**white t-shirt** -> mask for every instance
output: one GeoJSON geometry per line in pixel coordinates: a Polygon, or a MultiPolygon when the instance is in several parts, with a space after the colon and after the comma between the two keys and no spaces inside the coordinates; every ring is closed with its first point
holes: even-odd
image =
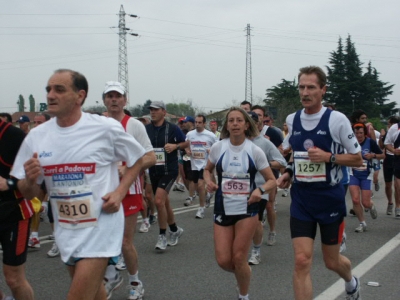
{"type": "Polygon", "coordinates": [[[208,157],[208,153],[212,145],[216,142],[215,135],[210,131],[205,129],[201,132],[196,131],[198,130],[193,130],[187,133],[186,140],[190,142],[190,149],[192,154],[191,157],[191,169],[199,171],[205,168],[207,161],[208,157]]]}
{"type": "MultiPolygon", "coordinates": [[[[358,143],[355,137],[349,121],[345,115],[341,113],[336,111],[332,111],[329,120],[329,127],[330,133],[334,143],[341,144],[348,153],[355,154],[361,151],[361,148],[358,143]]],[[[300,118],[303,128],[308,131],[313,130],[318,124],[322,116],[325,112],[327,108],[323,107],[318,113],[312,114],[306,114],[303,109],[301,112],[300,118]]],[[[288,127],[289,135],[293,134],[292,133],[293,123],[295,112],[287,117],[286,122],[288,127]]],[[[336,153],[333,148],[331,153],[336,153]]]]}
{"type": "MultiPolygon", "coordinates": [[[[126,132],[128,133],[136,139],[140,145],[144,148],[146,153],[153,151],[153,147],[148,136],[145,128],[142,122],[141,122],[134,118],[130,117],[126,125],[126,132]]],[[[136,180],[131,186],[129,190],[129,194],[131,195],[138,194],[142,194],[143,192],[141,184],[140,177],[138,176],[136,180]]]]}
{"type": "Polygon", "coordinates": [[[11,174],[18,179],[25,179],[24,163],[32,157],[34,153],[38,153],[38,158],[43,172],[36,183],[40,184],[44,179],[49,196],[61,191],[73,198],[75,194],[89,187],[92,200],[89,210],[97,219],[97,226],[75,229],[66,228],[66,226],[82,225],[60,223],[59,220],[62,213],[58,206],[56,197],[50,197],[55,223],[55,234],[56,242],[60,250],[62,260],[66,262],[72,257],[82,258],[89,257],[112,257],[120,254],[124,227],[124,217],[122,208],[116,213],[109,214],[102,211],[102,206],[104,202],[101,197],[114,190],[119,186],[118,169],[118,162],[125,161],[128,167],[134,165],[138,159],[144,155],[145,151],[141,145],[132,137],[124,131],[120,123],[113,119],[92,114],[82,113],[80,120],[70,127],[59,127],[56,122],[57,118],[52,119],[45,123],[31,130],[29,134],[25,139],[16,158],[11,174]]]}
{"type": "MultiPolygon", "coordinates": [[[[210,162],[215,165],[221,159],[222,174],[218,174],[219,178],[218,181],[222,182],[222,186],[220,188],[222,192],[224,205],[224,213],[227,215],[237,215],[247,213],[247,200],[251,190],[251,180],[248,174],[249,170],[258,171],[269,167],[269,164],[265,154],[261,149],[248,139],[246,139],[241,145],[237,146],[232,145],[229,139],[224,139],[212,146],[209,157],[210,162]],[[242,190],[230,193],[229,191],[225,191],[229,185],[223,183],[225,181],[230,181],[237,176],[240,186],[245,188],[242,190]]],[[[215,201],[219,201],[217,197],[215,201]]]]}
{"type": "MultiPolygon", "coordinates": [[[[386,135],[385,142],[384,140],[384,145],[392,145],[394,148],[394,143],[396,140],[400,132],[399,127],[398,129],[398,124],[396,123],[397,124],[393,124],[389,129],[386,135]]],[[[394,155],[394,154],[388,151],[386,152],[389,154],[394,155]]]]}

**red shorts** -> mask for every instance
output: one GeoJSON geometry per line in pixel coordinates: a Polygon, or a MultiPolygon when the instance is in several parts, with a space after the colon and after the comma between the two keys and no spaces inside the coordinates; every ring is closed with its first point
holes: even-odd
{"type": "Polygon", "coordinates": [[[135,194],[133,195],[126,195],[122,202],[123,206],[124,212],[125,217],[132,215],[142,210],[143,210],[143,205],[142,201],[143,199],[142,194],[135,194]]]}

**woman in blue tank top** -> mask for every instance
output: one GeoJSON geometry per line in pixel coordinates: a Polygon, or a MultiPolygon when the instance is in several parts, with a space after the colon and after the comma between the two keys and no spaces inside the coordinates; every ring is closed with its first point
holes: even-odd
{"type": "Polygon", "coordinates": [[[361,232],[366,231],[367,227],[364,216],[363,207],[369,210],[372,218],[377,219],[377,212],[373,202],[371,199],[371,182],[373,175],[372,159],[383,159],[384,155],[374,139],[367,138],[367,128],[365,124],[361,123],[357,123],[352,126],[357,140],[361,147],[362,151],[363,165],[356,168],[351,168],[350,173],[350,179],[349,188],[353,204],[353,208],[360,224],[355,230],[357,232],[361,232]]]}

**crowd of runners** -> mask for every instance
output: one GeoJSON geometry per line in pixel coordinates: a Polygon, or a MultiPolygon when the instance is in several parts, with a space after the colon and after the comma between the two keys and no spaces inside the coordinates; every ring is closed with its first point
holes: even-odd
{"type": "Polygon", "coordinates": [[[48,219],[53,231],[50,237],[54,242],[47,256],[61,257],[71,277],[71,285],[65,299],[111,299],[113,291],[120,287],[124,279],[120,272],[127,269],[129,288],[127,299],[143,299],[146,290],[139,277],[138,258],[134,238],[139,212],[142,218],[139,231],[146,234],[151,226],[158,226],[159,232],[154,238],[154,251],[162,252],[178,244],[185,229],[178,225],[168,196],[171,189],[188,194],[182,206],[191,206],[198,200],[199,206],[193,218],[203,219],[207,209],[213,202],[215,255],[217,263],[223,270],[233,273],[237,282],[238,299],[248,300],[252,267],[261,263],[261,248],[266,227],[266,245],[275,246],[277,234],[275,200],[280,186],[283,197],[291,197],[290,226],[295,262],[293,274],[294,299],[312,299],[313,292],[310,272],[317,226],[321,231],[322,253],[326,268],[343,277],[346,299],[360,299],[360,280],[352,274],[350,261],[342,253],[346,250],[344,218],[346,214],[345,196],[348,188],[354,205],[349,211],[358,218],[360,224],[354,231],[361,233],[367,230],[364,213],[369,212],[374,220],[378,215],[372,199],[372,189],[379,191],[378,173],[382,165],[388,204],[386,213],[400,219],[400,154],[399,119],[394,116],[388,119],[388,130],[376,131],[362,110],[355,111],[350,120],[331,105],[322,103],[326,90],[326,76],[322,69],[313,66],[300,69],[298,76],[300,98],[303,108],[289,115],[281,129],[275,126],[273,116],[261,106],[244,101],[237,107],[230,107],[221,125],[201,114],[179,118],[176,124],[167,120],[165,102],[153,101],[149,106],[149,116],[134,118],[124,108],[127,103],[125,88],[120,82],[111,81],[106,83],[102,96],[107,112],[103,115],[81,112],[88,93],[88,83],[85,77],[76,71],[61,69],[54,72],[46,85],[48,112],[35,115],[33,129],[27,115],[18,118],[19,128],[13,126],[9,114],[0,114],[0,238],[3,254],[3,273],[13,296],[7,296],[0,290],[0,299],[34,299],[34,291],[25,275],[25,265],[28,247],[40,249],[39,227],[41,219],[48,219]]]}

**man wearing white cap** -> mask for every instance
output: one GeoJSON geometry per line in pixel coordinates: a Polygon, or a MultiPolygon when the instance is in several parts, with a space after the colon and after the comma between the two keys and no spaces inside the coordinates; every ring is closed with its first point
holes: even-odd
{"type": "Polygon", "coordinates": [[[156,155],[156,165],[150,168],[149,171],[158,214],[158,221],[160,229],[157,243],[155,247],[158,250],[165,250],[167,245],[175,246],[184,230],[176,225],[168,194],[178,174],[178,158],[177,151],[186,148],[190,143],[185,141],[185,136],[178,126],[165,120],[166,110],[165,105],[163,101],[153,101],[150,105],[151,124],[146,125],[147,133],[154,148],[156,155]],[[167,225],[169,226],[169,240],[167,241],[166,235],[167,225]]]}
{"type": "MultiPolygon", "coordinates": [[[[122,202],[124,210],[125,218],[124,235],[122,247],[122,254],[129,274],[130,292],[128,299],[142,299],[144,292],[143,285],[138,276],[138,258],[136,250],[133,244],[133,239],[137,221],[138,212],[143,209],[142,201],[143,201],[140,177],[138,177],[129,190],[122,202]]],[[[154,151],[146,132],[144,125],[139,121],[129,116],[124,113],[124,108],[127,102],[125,90],[124,86],[118,82],[111,81],[106,83],[105,89],[103,93],[103,100],[108,112],[108,117],[113,118],[121,123],[127,133],[134,137],[145,149],[146,153],[143,157],[142,171],[155,164],[156,161],[154,151]]],[[[107,268],[105,279],[108,297],[111,297],[111,293],[122,284],[123,278],[116,270],[114,266],[110,264],[107,268]]],[[[119,167],[119,175],[122,177],[126,169],[126,165],[124,161],[119,167]]],[[[142,225],[148,230],[150,226],[148,219],[143,221],[142,225]]],[[[120,265],[121,264],[117,264],[117,269],[120,265]]]]}
{"type": "Polygon", "coordinates": [[[60,299],[75,300],[106,299],[106,292],[102,283],[107,265],[110,260],[116,260],[121,251],[124,223],[124,219],[121,202],[142,168],[142,157],[145,153],[144,148],[130,135],[125,132],[120,123],[113,119],[82,112],[81,108],[87,96],[88,90],[88,82],[82,74],[71,70],[61,69],[54,72],[46,85],[48,110],[55,117],[40,126],[33,129],[23,142],[16,159],[11,175],[18,179],[18,187],[26,199],[42,198],[44,193],[40,184],[45,180],[45,187],[50,196],[55,223],[55,239],[60,251],[61,257],[67,267],[72,280],[68,295],[58,295],[60,299]],[[118,161],[126,161],[127,168],[123,177],[118,179],[118,161]]]}

